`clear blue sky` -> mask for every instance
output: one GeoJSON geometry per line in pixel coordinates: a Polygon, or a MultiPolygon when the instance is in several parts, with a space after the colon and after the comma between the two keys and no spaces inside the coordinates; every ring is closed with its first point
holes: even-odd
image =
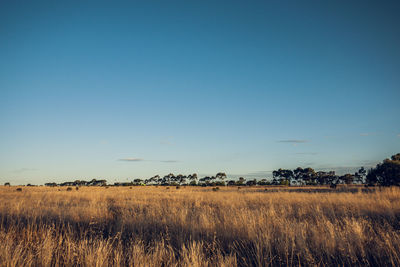
{"type": "Polygon", "coordinates": [[[183,173],[214,174],[221,170],[232,176],[239,175],[262,178],[270,176],[269,171],[279,168],[312,167],[318,169],[352,170],[356,167],[372,165],[400,151],[400,1],[234,1],[47,1],[0,1],[0,182],[41,184],[50,181],[103,178],[110,182],[146,178],[156,174],[183,173]]]}

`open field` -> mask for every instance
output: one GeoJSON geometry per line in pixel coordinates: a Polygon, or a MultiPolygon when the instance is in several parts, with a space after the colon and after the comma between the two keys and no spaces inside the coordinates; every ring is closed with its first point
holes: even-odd
{"type": "Polygon", "coordinates": [[[193,187],[169,188],[161,187],[83,187],[69,191],[64,187],[22,187],[22,191],[16,191],[16,187],[0,187],[0,266],[58,266],[62,265],[95,266],[216,266],[345,265],[400,266],[400,188],[389,188],[363,193],[360,187],[350,192],[341,189],[315,188],[306,188],[307,192],[300,192],[299,188],[290,191],[274,187],[259,187],[245,188],[229,187],[214,191],[210,188],[193,187]]]}

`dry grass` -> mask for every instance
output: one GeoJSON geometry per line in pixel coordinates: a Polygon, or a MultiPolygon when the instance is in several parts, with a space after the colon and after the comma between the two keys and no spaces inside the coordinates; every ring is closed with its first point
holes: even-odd
{"type": "Polygon", "coordinates": [[[0,266],[72,266],[242,266],[347,265],[400,266],[400,189],[392,188],[370,193],[334,193],[270,192],[260,188],[221,188],[217,191],[207,188],[182,187],[178,190],[173,187],[168,190],[164,187],[104,188],[83,187],[78,190],[66,191],[66,188],[24,187],[22,191],[16,191],[16,187],[0,187],[0,266]]]}

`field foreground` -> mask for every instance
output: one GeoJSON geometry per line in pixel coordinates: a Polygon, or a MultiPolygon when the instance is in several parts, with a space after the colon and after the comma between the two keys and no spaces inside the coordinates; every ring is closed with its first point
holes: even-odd
{"type": "Polygon", "coordinates": [[[161,187],[83,187],[69,191],[64,187],[22,187],[22,191],[16,191],[16,187],[0,187],[0,266],[205,266],[218,266],[345,265],[400,266],[400,188],[390,188],[368,192],[336,192],[312,191],[304,192],[294,191],[266,190],[262,187],[244,188],[230,187],[214,191],[210,188],[188,187],[161,187]]]}

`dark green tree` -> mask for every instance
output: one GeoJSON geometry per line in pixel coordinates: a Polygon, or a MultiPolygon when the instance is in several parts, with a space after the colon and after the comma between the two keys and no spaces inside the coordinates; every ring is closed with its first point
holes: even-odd
{"type": "Polygon", "coordinates": [[[238,185],[244,185],[246,180],[245,178],[241,177],[240,177],[236,183],[238,185]]]}
{"type": "Polygon", "coordinates": [[[217,173],[215,177],[217,178],[215,179],[219,179],[222,180],[226,179],[227,176],[226,173],[222,172],[218,172],[220,173],[217,173]]]}
{"type": "Polygon", "coordinates": [[[284,169],[280,169],[276,171],[273,171],[273,177],[279,179],[280,183],[281,184],[290,185],[292,180],[294,179],[294,175],[293,171],[284,169]]]}
{"type": "Polygon", "coordinates": [[[366,177],[366,181],[368,185],[373,185],[390,186],[394,185],[396,186],[400,186],[400,153],[392,156],[391,159],[386,159],[375,167],[370,169],[366,177]]]}
{"type": "Polygon", "coordinates": [[[355,175],[355,182],[361,183],[365,183],[364,182],[367,172],[364,167],[362,167],[355,173],[354,177],[355,175]]]}
{"type": "Polygon", "coordinates": [[[351,184],[353,183],[355,179],[355,175],[351,174],[346,174],[344,175],[343,175],[339,177],[340,181],[341,181],[345,184],[351,184]]]}
{"type": "Polygon", "coordinates": [[[317,175],[316,174],[315,170],[311,168],[305,168],[297,167],[293,172],[293,177],[295,181],[299,184],[304,184],[309,185],[316,184],[317,175]]]}
{"type": "Polygon", "coordinates": [[[141,179],[134,179],[133,182],[135,185],[141,185],[143,182],[143,180],[141,179]]]}

